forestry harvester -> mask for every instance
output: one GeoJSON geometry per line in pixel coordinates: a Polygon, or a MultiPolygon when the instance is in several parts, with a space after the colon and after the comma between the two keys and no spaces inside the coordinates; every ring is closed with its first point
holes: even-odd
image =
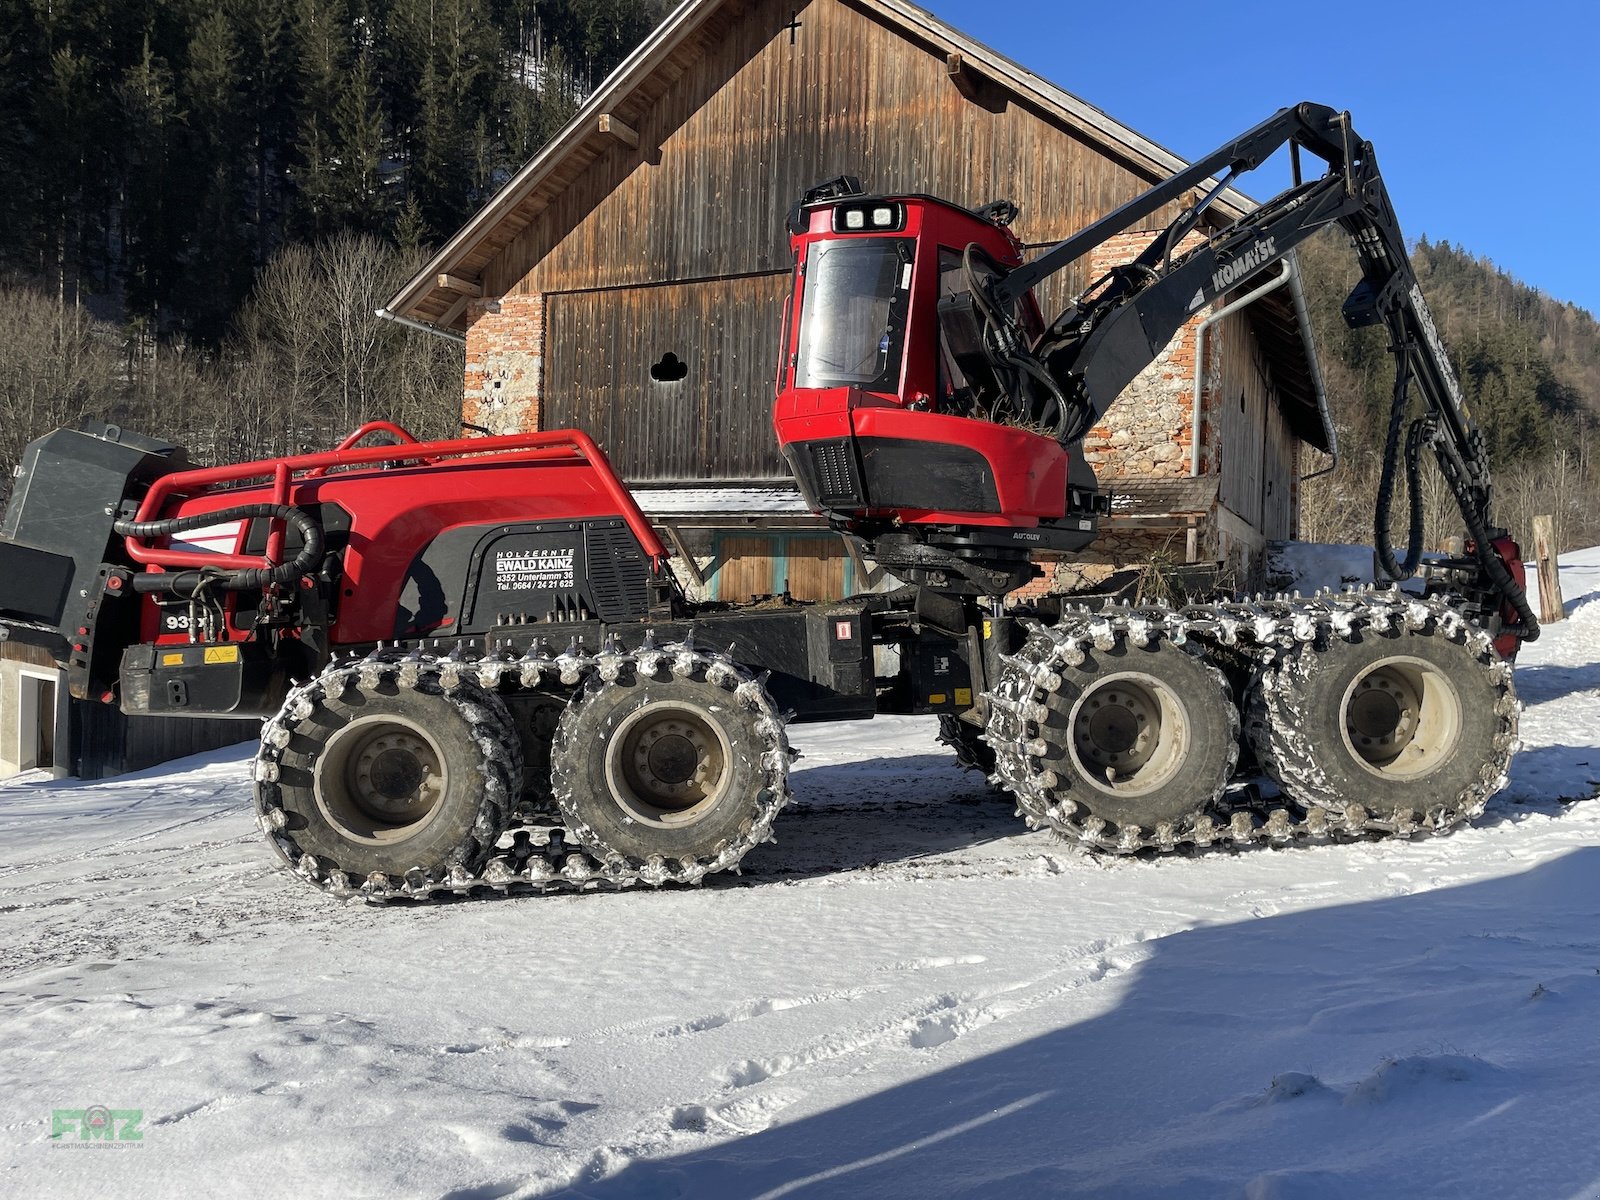
{"type": "Polygon", "coordinates": [[[972,211],[923,195],[867,195],[848,177],[811,189],[789,218],[797,267],[777,385],[776,438],[811,506],[905,586],[832,603],[690,603],[677,586],[662,543],[595,443],[578,430],[419,443],[397,427],[374,422],[331,451],[224,467],[193,467],[179,447],[105,425],[53,432],[27,446],[0,536],[0,634],[51,648],[75,697],[139,714],[265,718],[253,771],[259,826],[284,864],[326,893],[378,900],[700,881],[764,842],[789,794],[787,722],[934,714],[960,757],[1013,795],[1023,817],[1092,850],[1126,854],[1213,845],[1407,835],[1445,830],[1475,816],[1502,783],[1517,743],[1511,660],[1518,640],[1536,636],[1516,544],[1493,523],[1486,456],[1415,278],[1371,148],[1336,110],[1304,103],[1281,112],[1042,255],[1025,263],[1006,201],[972,211]],[[1390,497],[1402,462],[1413,487],[1422,450],[1432,451],[1465,519],[1465,555],[1427,564],[1420,593],[1387,588],[1271,600],[1220,595],[1179,606],[1083,606],[1060,596],[1009,605],[1004,598],[1036,575],[1036,553],[1070,554],[1092,542],[1108,505],[1081,453],[1082,438],[1193,313],[1248,283],[1332,223],[1348,231],[1363,274],[1344,311],[1351,324],[1385,326],[1398,370],[1375,532],[1381,565],[1397,581],[1421,567],[1419,522],[1399,562],[1388,542],[1390,497]],[[1032,288],[1140,219],[1198,194],[1156,240],[1051,319],[1040,312],[1032,288]],[[1288,144],[1292,186],[1223,229],[1202,230],[1203,214],[1233,180],[1288,144]],[[1300,178],[1302,153],[1327,164],[1319,178],[1300,178]]]}

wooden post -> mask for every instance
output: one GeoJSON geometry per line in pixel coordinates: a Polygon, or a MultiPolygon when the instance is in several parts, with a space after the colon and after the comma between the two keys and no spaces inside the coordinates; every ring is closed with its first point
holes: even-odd
{"type": "Polygon", "coordinates": [[[1564,616],[1564,604],[1561,596],[1551,517],[1547,515],[1533,517],[1532,527],[1539,585],[1540,621],[1547,624],[1562,620],[1564,616]]]}

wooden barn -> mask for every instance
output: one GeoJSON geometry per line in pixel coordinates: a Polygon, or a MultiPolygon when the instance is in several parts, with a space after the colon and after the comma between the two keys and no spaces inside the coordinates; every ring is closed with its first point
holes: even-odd
{"type": "MultiPolygon", "coordinates": [[[[466,340],[465,418],[499,432],[577,426],[595,435],[677,549],[686,581],[724,600],[782,591],[817,599],[871,587],[879,576],[811,517],[790,483],[769,423],[782,306],[791,281],[785,215],[807,186],[845,173],[859,176],[870,192],[931,193],[969,206],[1009,197],[1023,209],[1013,229],[1033,248],[1049,247],[1180,167],[1182,161],[1107,115],[902,0],[686,0],[586,102],[575,118],[389,301],[385,315],[466,340]]],[[[1327,451],[1332,437],[1293,267],[1257,297],[1230,296],[1219,310],[1203,310],[1119,403],[1085,446],[1118,506],[1095,550],[1041,582],[1066,587],[1086,574],[1082,563],[1227,560],[1245,572],[1263,540],[1293,535],[1303,445],[1327,451]]],[[[1056,279],[1040,302],[1052,313],[1118,256],[1137,253],[1138,231],[1056,279]]],[[[1231,191],[1210,211],[1223,222],[1242,214],[1249,202],[1231,191]]]]}

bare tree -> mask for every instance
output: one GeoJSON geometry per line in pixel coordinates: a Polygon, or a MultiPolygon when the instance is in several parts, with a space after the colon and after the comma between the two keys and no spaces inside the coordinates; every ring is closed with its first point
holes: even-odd
{"type": "Polygon", "coordinates": [[[0,412],[0,497],[9,495],[11,480],[9,465],[17,461],[26,442],[56,426],[73,424],[86,417],[108,417],[119,400],[119,353],[114,332],[105,328],[97,329],[83,308],[59,305],[57,298],[25,286],[0,286],[0,412]]]}

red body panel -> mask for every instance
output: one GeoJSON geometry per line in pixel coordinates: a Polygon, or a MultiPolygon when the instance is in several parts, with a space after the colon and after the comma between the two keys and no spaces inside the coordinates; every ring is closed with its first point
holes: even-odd
{"type": "MultiPolygon", "coordinates": [[[[1520,590],[1526,586],[1526,571],[1518,543],[1509,536],[1502,536],[1492,542],[1493,550],[1505,564],[1520,590]]],[[[1507,633],[1497,638],[1494,643],[1496,651],[1508,661],[1514,660],[1522,640],[1514,634],[1507,633]]],[[[1502,606],[1501,617],[1508,626],[1517,626],[1520,622],[1520,617],[1514,605],[1507,603],[1502,606]]]]}
{"type": "Polygon", "coordinates": [[[989,463],[999,501],[999,513],[981,513],[942,509],[897,509],[891,514],[873,509],[861,510],[865,516],[896,515],[906,523],[1025,527],[1063,514],[1069,456],[1056,440],[1016,428],[968,418],[905,408],[883,397],[850,388],[808,390],[791,390],[775,419],[780,444],[786,446],[851,437],[892,439],[958,446],[977,451],[989,463]]]}
{"type": "MultiPolygon", "coordinates": [[[[218,512],[244,504],[338,505],[349,514],[350,526],[330,644],[362,644],[392,637],[402,588],[413,559],[434,539],[451,529],[513,522],[578,520],[615,515],[627,521],[648,558],[664,563],[665,549],[598,447],[578,430],[353,449],[180,473],[161,478],[142,503],[139,521],[218,512]],[[218,485],[259,480],[255,485],[216,490],[218,485]]],[[[244,554],[245,523],[230,538],[204,539],[195,549],[173,548],[172,541],[194,544],[195,532],[153,547],[129,537],[128,553],[155,568],[256,567],[283,560],[270,544],[267,557],[244,554]]],[[[186,633],[160,630],[157,606],[148,601],[141,619],[146,641],[187,641],[186,633]]],[[[251,631],[232,624],[230,597],[230,635],[239,641],[251,631]]]]}

